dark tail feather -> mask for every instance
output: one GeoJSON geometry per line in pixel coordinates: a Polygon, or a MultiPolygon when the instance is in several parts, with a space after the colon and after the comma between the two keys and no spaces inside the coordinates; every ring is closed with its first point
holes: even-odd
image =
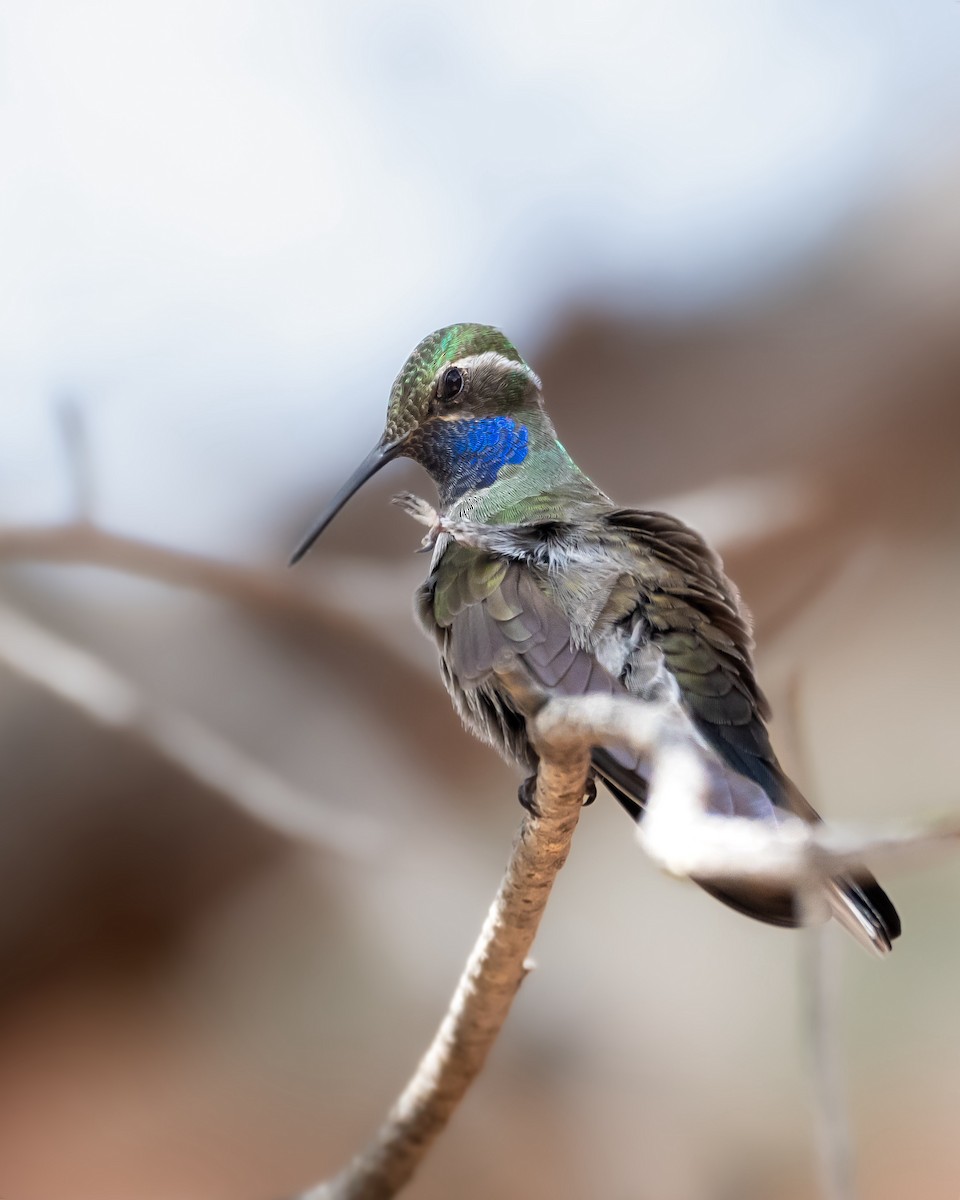
{"type": "MultiPolygon", "coordinates": [[[[856,878],[834,880],[828,896],[833,915],[860,943],[880,954],[890,952],[893,942],[901,933],[901,923],[896,908],[872,875],[864,873],[856,878]]],[[[801,922],[793,890],[759,889],[754,886],[718,885],[697,881],[707,893],[736,911],[765,923],[783,927],[797,927],[801,922]]],[[[593,754],[594,767],[611,793],[636,823],[641,819],[646,798],[646,783],[642,778],[625,770],[607,751],[595,750],[593,754]]]]}
{"type": "Polygon", "coordinates": [[[633,820],[638,823],[642,817],[647,795],[646,782],[637,776],[629,776],[629,793],[616,783],[615,779],[620,775],[626,776],[627,772],[603,750],[593,750],[592,760],[596,773],[600,775],[606,787],[633,820]]]}
{"type": "Polygon", "coordinates": [[[829,897],[834,916],[859,940],[881,955],[890,952],[893,942],[901,933],[901,923],[897,911],[887,895],[872,876],[865,872],[854,879],[846,878],[834,881],[834,891],[829,897]]]}
{"type": "Polygon", "coordinates": [[[900,936],[902,931],[900,918],[897,910],[884,890],[871,875],[867,874],[856,881],[849,881],[848,886],[859,902],[872,911],[878,924],[884,928],[891,942],[900,936]]]}

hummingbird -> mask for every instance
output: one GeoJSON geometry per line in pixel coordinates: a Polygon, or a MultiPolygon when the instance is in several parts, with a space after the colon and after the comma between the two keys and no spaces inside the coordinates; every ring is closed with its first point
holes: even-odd
{"type": "MultiPolygon", "coordinates": [[[[526,807],[533,805],[538,758],[525,729],[532,707],[552,697],[604,693],[678,705],[717,764],[712,812],[775,823],[789,813],[813,824],[821,818],[779,766],[765,725],[771,710],[755,678],[750,618],[718,556],[695,531],[667,513],[618,507],[575,463],[559,440],[544,406],[542,382],[503,333],[490,326],[463,322],[432,332],[415,347],[392,385],[383,435],[298,546],[290,565],[300,560],[354,492],[397,456],[414,459],[432,476],[440,502],[429,575],[415,596],[419,622],[438,647],[443,682],[465,726],[525,772],[519,795],[526,807]],[[459,540],[448,532],[460,522],[483,530],[483,538],[459,540]],[[506,658],[515,666],[508,673],[497,669],[506,658]]],[[[880,954],[888,952],[902,928],[895,906],[869,873],[860,870],[825,884],[830,912],[862,945],[880,954]]],[[[649,767],[619,747],[596,746],[586,802],[593,799],[598,778],[636,823],[642,820],[649,784],[649,767]]],[[[723,880],[699,885],[732,909],[770,924],[789,927],[803,923],[793,890],[723,880]]],[[[403,503],[415,515],[418,502],[410,496],[403,503]]]]}

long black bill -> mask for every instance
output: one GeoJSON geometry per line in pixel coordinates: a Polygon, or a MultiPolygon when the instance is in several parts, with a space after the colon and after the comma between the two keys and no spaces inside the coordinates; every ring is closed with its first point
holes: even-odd
{"type": "Polygon", "coordinates": [[[385,443],[380,441],[373,449],[337,493],[321,516],[302,540],[290,559],[289,565],[293,566],[303,558],[327,526],[357,490],[388,462],[400,454],[402,442],[385,443]]]}

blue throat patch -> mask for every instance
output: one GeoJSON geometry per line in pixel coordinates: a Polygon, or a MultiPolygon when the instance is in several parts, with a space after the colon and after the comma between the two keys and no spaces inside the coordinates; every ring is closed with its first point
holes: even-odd
{"type": "Polygon", "coordinates": [[[450,421],[438,421],[431,424],[429,441],[423,448],[424,465],[437,481],[443,503],[450,503],[469,491],[481,490],[493,485],[502,467],[521,464],[527,458],[529,435],[527,427],[506,416],[473,419],[463,418],[450,421]]]}

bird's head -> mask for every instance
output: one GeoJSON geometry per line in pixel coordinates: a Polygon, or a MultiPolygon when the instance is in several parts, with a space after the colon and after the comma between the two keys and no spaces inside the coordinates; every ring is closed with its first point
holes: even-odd
{"type": "Polygon", "coordinates": [[[468,492],[490,487],[503,473],[519,469],[544,421],[540,381],[509,340],[496,328],[477,324],[454,324],[426,336],[411,353],[391,388],[384,431],[379,441],[334,498],[296,550],[291,562],[301,559],[347,500],[374,474],[394,457],[412,457],[432,475],[444,504],[468,492]]]}

